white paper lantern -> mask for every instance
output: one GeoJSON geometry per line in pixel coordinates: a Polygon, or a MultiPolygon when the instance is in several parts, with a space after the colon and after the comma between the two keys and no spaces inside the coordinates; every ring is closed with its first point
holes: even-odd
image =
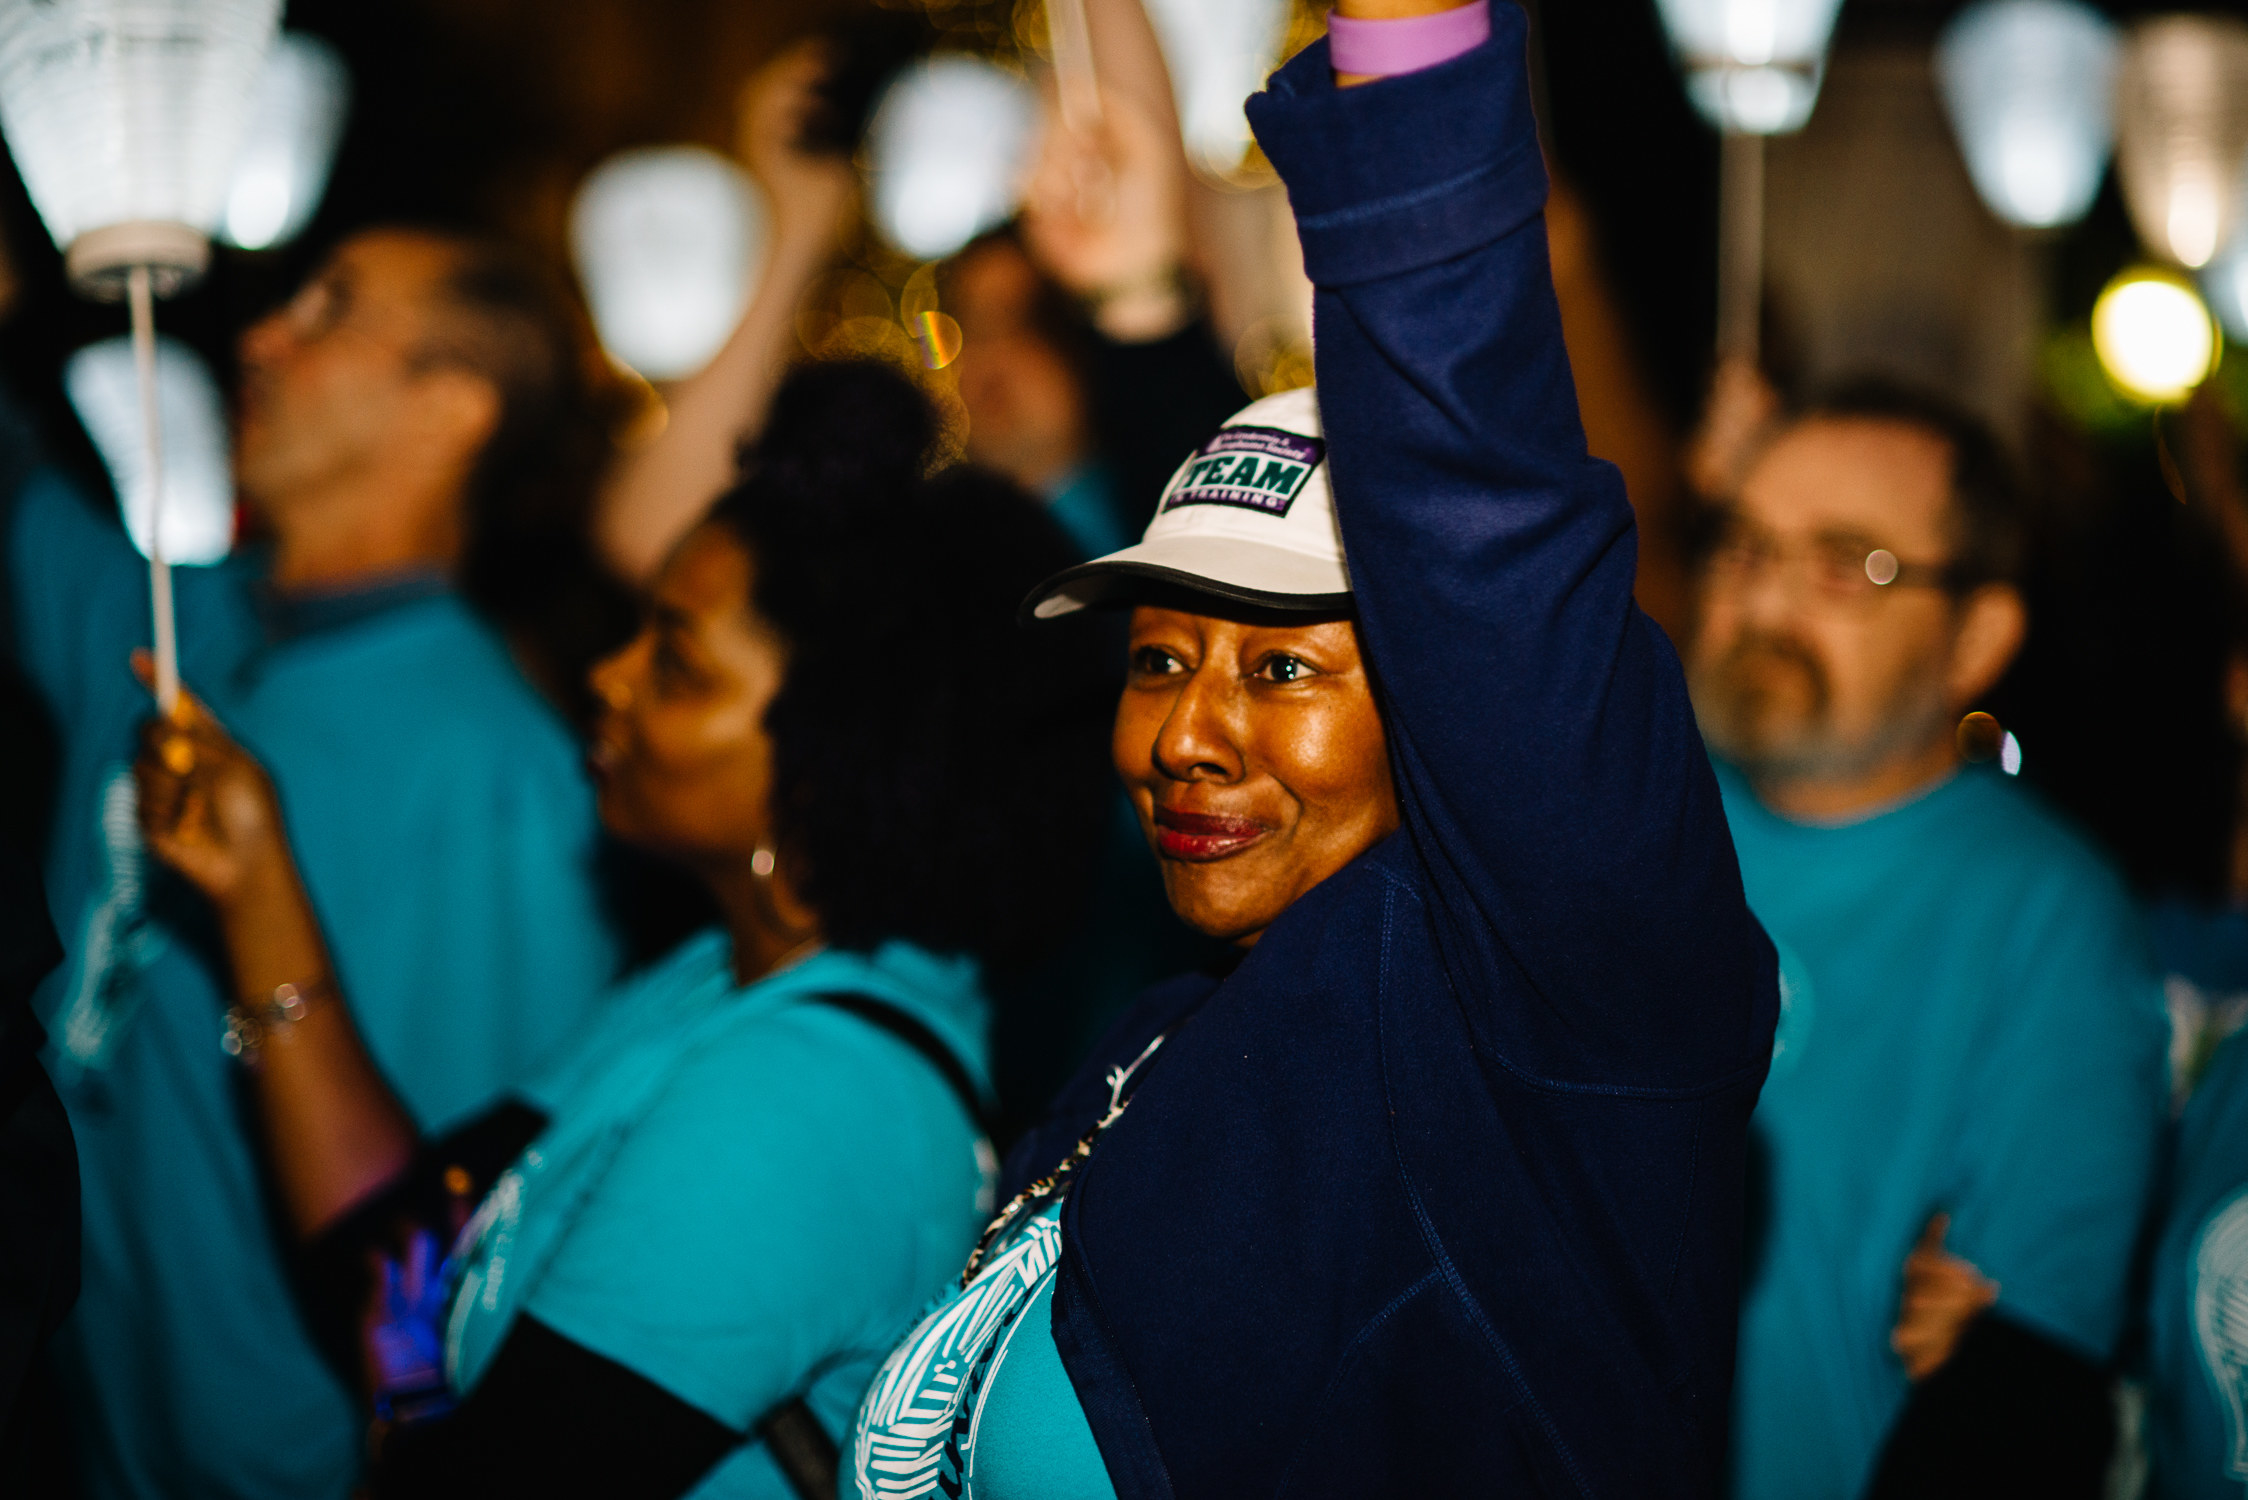
{"type": "Polygon", "coordinates": [[[32,198],[77,282],[115,295],[124,268],[141,263],[163,269],[161,291],[200,271],[221,213],[250,98],[276,25],[281,0],[0,0],[0,122],[32,198]]]}
{"type": "Polygon", "coordinates": [[[2188,268],[2203,267],[2226,241],[2239,215],[2244,162],[2248,162],[2248,24],[2226,17],[2177,14],[2134,25],[2124,46],[2117,82],[2117,159],[2126,202],[2141,238],[2151,251],[2188,268]]]}
{"type": "Polygon", "coordinates": [[[1244,109],[1245,99],[1259,90],[1278,63],[1287,36],[1290,9],[1285,0],[1146,0],[1146,9],[1158,37],[1172,83],[1182,134],[1191,157],[1206,170],[1222,175],[1239,169],[1252,140],[1244,109]]]}
{"type": "Polygon", "coordinates": [[[268,56],[250,104],[249,121],[231,176],[218,236],[227,243],[248,250],[266,249],[295,239],[312,217],[323,195],[348,112],[351,83],[347,65],[331,45],[306,33],[282,33],[268,56]]]}
{"type": "Polygon", "coordinates": [[[1822,81],[1827,49],[1841,0],[1659,0],[1658,8],[1697,109],[1716,127],[1731,132],[1764,135],[1794,132],[1808,121],[1822,81]]]}
{"type": "Polygon", "coordinates": [[[768,237],[768,216],[761,193],[741,168],[714,152],[694,145],[633,150],[608,158],[582,184],[571,210],[571,243],[578,271],[603,342],[615,357],[652,381],[682,378],[702,368],[724,343],[742,316],[754,289],[768,237]]]}
{"type": "Polygon", "coordinates": [[[1948,113],[1979,194],[1998,217],[2017,226],[2046,229],[2082,218],[2096,196],[2113,144],[2113,96],[2119,35],[2099,13],[2075,0],[1985,0],[1966,9],[1945,29],[1937,50],[1937,72],[1948,113]]]}
{"type": "MultiPolygon", "coordinates": [[[[235,509],[225,404],[209,371],[193,350],[169,338],[158,338],[157,381],[164,447],[163,554],[173,563],[210,564],[226,557],[234,539],[235,509]]],[[[131,337],[121,336],[80,348],[66,363],[64,381],[68,397],[110,471],[134,545],[147,556],[154,496],[149,481],[138,385],[131,337]]]]}
{"type": "Polygon", "coordinates": [[[1038,98],[1029,82],[979,58],[957,54],[932,57],[904,72],[885,93],[868,132],[869,211],[879,231],[898,249],[925,261],[944,257],[1011,215],[1018,204],[1038,121],[1038,98]]]}

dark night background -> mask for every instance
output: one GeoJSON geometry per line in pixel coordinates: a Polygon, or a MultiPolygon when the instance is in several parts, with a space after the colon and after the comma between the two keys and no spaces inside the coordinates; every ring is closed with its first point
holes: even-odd
{"type": "MultiPolygon", "coordinates": [[[[567,200],[579,177],[605,154],[628,146],[683,139],[729,146],[735,89],[761,57],[839,10],[820,0],[435,0],[375,5],[339,0],[294,0],[284,23],[332,40],[350,61],[356,87],[351,122],[327,197],[311,229],[294,247],[262,255],[223,250],[203,286],[158,310],[161,327],[198,347],[226,382],[233,334],[286,293],[324,246],[355,227],[381,220],[435,221],[495,229],[560,255],[567,200]]],[[[2238,780],[2239,745],[2226,725],[2218,686],[2238,613],[2213,540],[2160,486],[2148,427],[2090,435],[2047,412],[2034,421],[2029,467],[2044,506],[2032,648],[1992,704],[2028,748],[2028,775],[2095,829],[2142,885],[2215,890],[2223,874],[2238,780]]],[[[1675,431],[1690,430],[1706,377],[1714,321],[1716,140],[1684,101],[1650,0],[1535,0],[1552,152],[1591,210],[1601,264],[1645,378],[1675,431]]],[[[0,330],[0,376],[28,407],[58,459],[98,486],[107,481],[59,390],[59,368],[70,350],[125,329],[123,310],[82,302],[64,289],[57,257],[11,169],[0,171],[0,231],[17,283],[0,330]]],[[[2080,323],[2104,280],[2136,254],[2112,177],[2091,217],[2051,247],[2053,324],[2080,323]]],[[[1957,5],[1930,0],[1846,0],[1835,46],[1928,44],[1957,5]]],[[[955,0],[936,17],[955,36],[1012,9],[983,0],[955,0]]],[[[35,739],[17,735],[8,753],[37,775],[35,739]]],[[[2119,18],[2158,4],[2106,5],[2119,18]]]]}

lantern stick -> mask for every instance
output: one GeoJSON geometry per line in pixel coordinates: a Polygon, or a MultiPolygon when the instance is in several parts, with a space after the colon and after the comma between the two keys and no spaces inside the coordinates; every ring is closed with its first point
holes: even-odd
{"type": "Polygon", "coordinates": [[[159,711],[170,717],[178,701],[179,683],[171,571],[165,557],[162,532],[164,475],[151,272],[145,264],[130,267],[127,283],[134,351],[144,423],[150,508],[147,530],[147,545],[156,668],[156,695],[159,711]]]}
{"type": "Polygon", "coordinates": [[[1063,123],[1074,133],[1097,127],[1101,118],[1101,107],[1084,0],[1047,0],[1047,19],[1063,123]]]}
{"type": "Polygon", "coordinates": [[[1720,206],[1718,349],[1721,356],[1756,363],[1760,356],[1760,331],[1763,271],[1765,137],[1741,131],[1727,131],[1722,138],[1720,206]]]}

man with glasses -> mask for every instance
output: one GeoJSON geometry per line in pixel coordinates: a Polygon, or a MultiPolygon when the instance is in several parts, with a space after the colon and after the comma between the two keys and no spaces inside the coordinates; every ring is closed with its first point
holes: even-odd
{"type": "MultiPolygon", "coordinates": [[[[573,736],[518,668],[504,638],[523,622],[503,584],[534,536],[567,536],[589,502],[604,429],[569,310],[503,250],[447,235],[387,230],[347,240],[292,302],[244,333],[236,478],[265,537],[217,567],[180,569],[177,590],[183,677],[272,767],[310,893],[334,941],[334,966],[379,1067],[428,1133],[446,1130],[524,1080],[586,1014],[619,958],[595,890],[596,819],[573,736]]],[[[129,768],[150,703],[127,659],[149,637],[146,574],[115,519],[83,498],[12,429],[0,444],[0,577],[23,665],[59,728],[63,769],[46,873],[68,957],[38,1001],[84,1168],[84,1292],[58,1343],[58,1362],[86,1493],[97,1496],[341,1496],[352,1484],[362,1440],[353,1400],[316,1351],[293,1305],[234,1071],[229,1007],[241,1007],[274,1047],[324,994],[241,994],[228,976],[208,909],[144,855],[129,768]]]]}
{"type": "Polygon", "coordinates": [[[1781,952],[1783,1010],[1770,1077],[1755,1116],[1757,1163],[1738,1359],[1733,1490],[1743,1500],[1842,1500],[1864,1494],[2097,1494],[2113,1431],[2100,1367],[2115,1347],[2165,1094],[2162,996],[2125,891],[2098,855],[2000,768],[1964,763],[1962,718],[2002,675],[2024,637],[2022,505],[1996,443],[1971,419],[1928,397],[1867,385],[1792,418],[1752,456],[1704,564],[1689,666],[1696,707],[1719,771],[1749,899],[1781,952]]]}

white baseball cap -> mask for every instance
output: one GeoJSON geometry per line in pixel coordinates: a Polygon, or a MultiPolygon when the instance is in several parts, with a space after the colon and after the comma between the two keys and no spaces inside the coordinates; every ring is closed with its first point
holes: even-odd
{"type": "Polygon", "coordinates": [[[1330,472],[1315,391],[1306,387],[1261,399],[1238,413],[1183,463],[1166,486],[1153,519],[1138,544],[1066,570],[1040,585],[1025,602],[1027,615],[1048,620],[1100,604],[1122,602],[1163,586],[1266,609],[1331,614],[1349,610],[1353,599],[1334,511],[1330,472]]]}

